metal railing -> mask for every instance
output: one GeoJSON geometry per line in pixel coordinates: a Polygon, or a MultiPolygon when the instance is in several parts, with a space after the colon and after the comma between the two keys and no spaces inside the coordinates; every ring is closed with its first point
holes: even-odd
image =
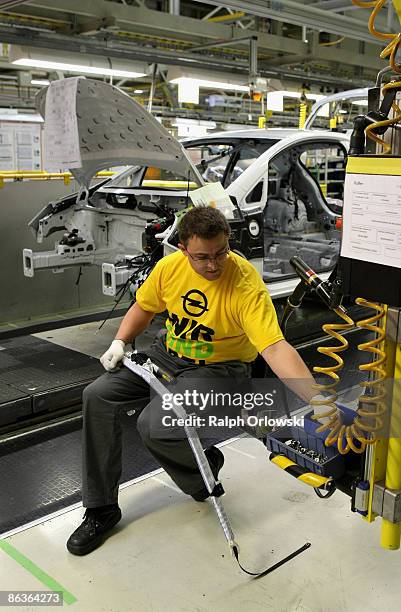
{"type": "MultiPolygon", "coordinates": [[[[51,173],[43,171],[37,171],[34,170],[30,171],[0,171],[0,188],[3,187],[6,181],[38,180],[63,180],[65,185],[69,185],[74,178],[70,172],[65,172],[51,173]]],[[[95,178],[101,178],[115,175],[115,172],[109,171],[101,171],[96,174],[95,178]]]]}

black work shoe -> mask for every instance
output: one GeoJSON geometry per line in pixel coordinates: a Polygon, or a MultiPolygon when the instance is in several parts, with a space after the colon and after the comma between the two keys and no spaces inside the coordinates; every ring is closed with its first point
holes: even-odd
{"type": "Polygon", "coordinates": [[[119,507],[116,505],[109,509],[105,508],[87,508],[84,515],[84,520],[80,526],[74,531],[68,540],[66,545],[69,552],[75,555],[84,555],[89,553],[98,547],[105,539],[105,534],[120,521],[122,515],[119,507]]]}
{"type": "MultiPolygon", "coordinates": [[[[211,446],[205,450],[205,454],[208,460],[213,474],[216,480],[218,479],[218,474],[224,463],[224,456],[222,452],[215,446],[211,446]]],[[[202,502],[206,500],[210,495],[205,485],[200,491],[191,495],[195,501],[202,502]]]]}

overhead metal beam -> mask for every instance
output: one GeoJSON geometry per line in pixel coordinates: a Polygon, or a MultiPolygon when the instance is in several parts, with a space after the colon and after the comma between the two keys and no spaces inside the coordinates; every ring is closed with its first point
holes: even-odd
{"type": "Polygon", "coordinates": [[[25,0],[0,0],[0,10],[7,10],[21,4],[22,4],[27,1],[25,0]]]}
{"type": "Polygon", "coordinates": [[[208,48],[212,48],[232,46],[237,44],[243,41],[249,42],[249,40],[253,38],[258,39],[250,35],[245,36],[233,39],[233,38],[229,39],[217,40],[203,45],[199,45],[191,48],[191,52],[208,49],[208,48]]]}
{"type": "MultiPolygon", "coordinates": [[[[52,16],[52,14],[59,14],[64,17],[68,15],[79,21],[80,18],[97,18],[114,17],[116,25],[122,31],[129,31],[139,33],[143,33],[194,41],[198,40],[200,44],[209,40],[227,39],[241,37],[241,32],[233,31],[232,26],[209,22],[180,15],[172,15],[158,11],[145,8],[120,4],[104,0],[69,0],[67,4],[64,0],[31,0],[30,4],[23,7],[23,12],[34,14],[36,8],[41,15],[52,16]]],[[[305,51],[305,43],[275,35],[249,30],[249,35],[257,35],[260,47],[274,51],[301,53],[305,51]]]]}
{"type": "Polygon", "coordinates": [[[356,9],[357,8],[362,8],[352,4],[350,0],[322,0],[317,2],[312,5],[314,8],[318,8],[326,10],[330,10],[334,9],[339,10],[350,10],[354,5],[356,9]]]}
{"type": "MultiPolygon", "coordinates": [[[[207,44],[208,41],[237,40],[238,47],[248,47],[247,41],[241,42],[242,35],[240,31],[233,30],[231,26],[207,22],[200,20],[181,16],[176,16],[144,8],[123,5],[102,0],[71,0],[67,3],[62,0],[31,0],[30,4],[24,7],[24,12],[29,11],[45,12],[47,16],[67,18],[74,15],[75,26],[79,26],[82,20],[87,22],[89,18],[96,19],[113,18],[115,27],[121,30],[168,38],[180,39],[207,44]]],[[[266,51],[273,54],[281,53],[286,55],[305,56],[309,53],[308,43],[276,35],[263,33],[248,28],[247,33],[258,37],[258,43],[259,53],[263,55],[266,51]]],[[[345,65],[355,65],[355,61],[369,69],[379,69],[384,66],[378,61],[374,46],[367,48],[364,55],[360,55],[353,50],[347,53],[343,53],[341,60],[345,65]]],[[[313,53],[316,57],[320,56],[324,48],[320,47],[313,53]]],[[[331,60],[336,61],[336,57],[331,50],[331,60]]],[[[159,53],[157,63],[164,63],[159,53]]],[[[107,43],[107,52],[114,43],[107,43]]],[[[157,50],[149,52],[157,54],[157,50]]],[[[306,9],[308,5],[301,5],[306,9]]],[[[233,2],[239,0],[227,0],[233,2]]],[[[177,52],[182,56],[183,52],[177,52]]]]}
{"type": "MultiPolygon", "coordinates": [[[[249,37],[227,25],[212,23],[197,19],[169,14],[144,8],[124,5],[104,0],[71,0],[67,3],[63,0],[31,0],[30,4],[23,7],[24,12],[31,11],[45,12],[47,16],[70,19],[78,29],[81,25],[90,28],[90,20],[105,20],[101,23],[114,24],[108,27],[151,36],[184,40],[201,43],[185,51],[171,51],[150,47],[107,33],[107,38],[79,37],[62,39],[60,34],[42,33],[26,27],[25,31],[18,27],[12,28],[9,23],[0,29],[0,41],[58,49],[62,49],[120,57],[140,59],[150,63],[177,65],[194,65],[211,69],[210,56],[197,54],[196,50],[209,44],[215,47],[216,42],[229,40],[239,48],[247,48],[249,37]]],[[[268,34],[249,29],[246,34],[258,37],[259,62],[267,71],[270,61],[262,56],[267,53],[271,55],[284,54],[290,61],[294,54],[294,63],[301,57],[307,57],[311,51],[308,43],[276,35],[268,34]]],[[[356,48],[340,49],[320,46],[313,49],[313,59],[336,63],[342,63],[346,66],[362,66],[369,70],[378,70],[384,66],[384,62],[379,60],[376,54],[376,47],[369,46],[364,54],[356,52],[356,48]]],[[[214,56],[213,63],[218,70],[226,67],[232,72],[246,72],[249,65],[247,58],[239,59],[235,62],[214,56]]],[[[305,9],[309,6],[296,3],[305,9]]],[[[277,69],[270,74],[279,74],[277,69]]],[[[227,0],[233,3],[240,0],[227,0]]],[[[340,82],[344,82],[343,78],[339,77],[340,82]]],[[[276,62],[280,66],[280,58],[276,62]]]]}
{"type": "MultiPolygon", "coordinates": [[[[147,48],[143,45],[135,45],[131,44],[124,47],[119,47],[120,41],[116,41],[114,37],[109,37],[106,48],[104,42],[94,39],[76,36],[41,34],[36,32],[33,37],[30,32],[16,28],[4,27],[0,25],[0,41],[43,48],[59,49],[66,51],[79,51],[83,54],[87,53],[120,58],[143,61],[154,64],[186,66],[210,70],[211,66],[210,57],[188,53],[178,53],[174,51],[162,51],[147,48]]],[[[270,66],[270,62],[259,62],[259,72],[261,77],[274,77],[287,78],[293,80],[305,80],[309,82],[323,84],[332,84],[346,88],[353,87],[353,82],[346,77],[321,74],[310,74],[310,72],[295,69],[287,70],[270,66]]],[[[213,69],[229,71],[234,74],[249,75],[249,64],[247,60],[241,61],[220,60],[219,58],[213,58],[213,69]]],[[[26,67],[15,66],[0,59],[0,67],[26,70],[26,67]]]]}
{"type": "Polygon", "coordinates": [[[350,5],[352,6],[348,6],[348,8],[342,8],[344,7],[336,8],[332,9],[332,12],[336,13],[337,12],[343,12],[354,11],[359,9],[362,8],[356,5],[350,5]]]}
{"type": "MultiPolygon", "coordinates": [[[[366,23],[360,20],[331,12],[292,0],[281,0],[269,3],[264,0],[227,0],[224,5],[238,11],[243,11],[250,15],[255,15],[266,18],[274,19],[302,26],[306,26],[319,31],[323,30],[327,32],[383,46],[383,42],[371,35],[368,31],[366,23]]],[[[215,4],[215,0],[195,0],[193,1],[209,4],[215,4]]]]}
{"type": "Polygon", "coordinates": [[[211,10],[208,14],[203,17],[202,16],[202,20],[209,20],[210,18],[211,17],[220,11],[220,10],[225,7],[220,6],[216,6],[215,8],[211,10]]]}
{"type": "Polygon", "coordinates": [[[82,34],[88,36],[97,34],[102,31],[111,31],[116,29],[116,23],[114,17],[110,16],[109,17],[92,19],[87,20],[81,22],[74,27],[73,25],[72,28],[77,34],[82,34]]]}
{"type": "MultiPolygon", "coordinates": [[[[210,57],[182,52],[154,49],[139,44],[131,43],[127,44],[116,37],[109,36],[107,42],[90,37],[34,32],[21,28],[5,27],[0,24],[0,42],[31,46],[38,48],[57,50],[85,54],[91,54],[126,59],[140,59],[150,64],[193,65],[205,68],[210,70],[210,57]]],[[[248,65],[248,59],[231,61],[214,57],[213,63],[217,70],[228,69],[232,72],[247,73],[248,65]]]]}
{"type": "Polygon", "coordinates": [[[315,58],[310,54],[303,55],[287,55],[279,56],[268,61],[270,66],[282,66],[302,63],[306,61],[311,61],[315,58]]]}

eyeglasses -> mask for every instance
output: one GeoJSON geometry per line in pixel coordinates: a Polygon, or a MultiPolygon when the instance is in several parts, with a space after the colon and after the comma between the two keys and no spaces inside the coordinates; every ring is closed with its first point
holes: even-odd
{"type": "Polygon", "coordinates": [[[230,251],[230,247],[226,247],[226,249],[217,254],[213,257],[200,255],[201,256],[193,256],[188,250],[186,251],[193,261],[200,262],[200,263],[213,262],[219,263],[223,262],[230,251]]]}

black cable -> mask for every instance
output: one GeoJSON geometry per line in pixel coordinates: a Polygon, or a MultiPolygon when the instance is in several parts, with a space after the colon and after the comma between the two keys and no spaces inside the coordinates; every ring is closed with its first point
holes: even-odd
{"type": "Polygon", "coordinates": [[[324,494],[322,493],[320,489],[316,488],[314,488],[314,490],[317,496],[322,499],[326,499],[332,496],[337,489],[336,488],[334,484],[333,487],[324,494]]]}
{"type": "Polygon", "coordinates": [[[75,284],[75,286],[78,286],[80,281],[80,279],[82,275],[82,265],[81,267],[80,265],[78,274],[75,284]]]}
{"type": "Polygon", "coordinates": [[[292,294],[287,298],[287,302],[280,322],[280,326],[282,330],[284,335],[286,335],[286,329],[288,321],[294,310],[300,306],[302,302],[303,298],[305,294],[309,289],[308,285],[302,280],[301,280],[294,290],[292,294]]]}
{"type": "Polygon", "coordinates": [[[191,170],[188,170],[187,185],[186,195],[185,200],[185,208],[189,207],[188,206],[189,195],[190,177],[191,170]]]}
{"type": "Polygon", "coordinates": [[[114,304],[112,308],[107,314],[104,320],[99,327],[98,330],[100,330],[110,317],[122,299],[126,292],[130,284],[136,276],[145,271],[145,272],[149,273],[154,266],[156,262],[154,259],[154,256],[160,245],[157,246],[149,255],[145,256],[143,255],[137,256],[133,259],[141,258],[145,257],[146,259],[143,265],[134,271],[134,272],[127,280],[121,288],[117,291],[116,295],[116,299],[114,304]]]}
{"type": "Polygon", "coordinates": [[[256,578],[260,578],[265,576],[289,561],[306,550],[311,547],[311,543],[307,542],[303,546],[272,566],[261,572],[257,573],[250,572],[244,568],[241,564],[239,560],[239,552],[236,546],[233,547],[233,552],[236,559],[241,570],[247,574],[256,578]]]}
{"type": "Polygon", "coordinates": [[[118,291],[116,294],[116,298],[117,298],[112,308],[106,316],[104,320],[99,327],[98,330],[100,330],[107,321],[118,305],[122,299],[134,277],[138,274],[143,271],[141,267],[140,269],[136,270],[135,273],[130,276],[125,283],[118,291]]]}
{"type": "Polygon", "coordinates": [[[110,317],[111,315],[114,311],[124,295],[130,279],[128,279],[124,285],[123,287],[124,291],[121,295],[115,302],[112,308],[107,314],[104,320],[99,327],[98,330],[100,330],[110,317]]]}

